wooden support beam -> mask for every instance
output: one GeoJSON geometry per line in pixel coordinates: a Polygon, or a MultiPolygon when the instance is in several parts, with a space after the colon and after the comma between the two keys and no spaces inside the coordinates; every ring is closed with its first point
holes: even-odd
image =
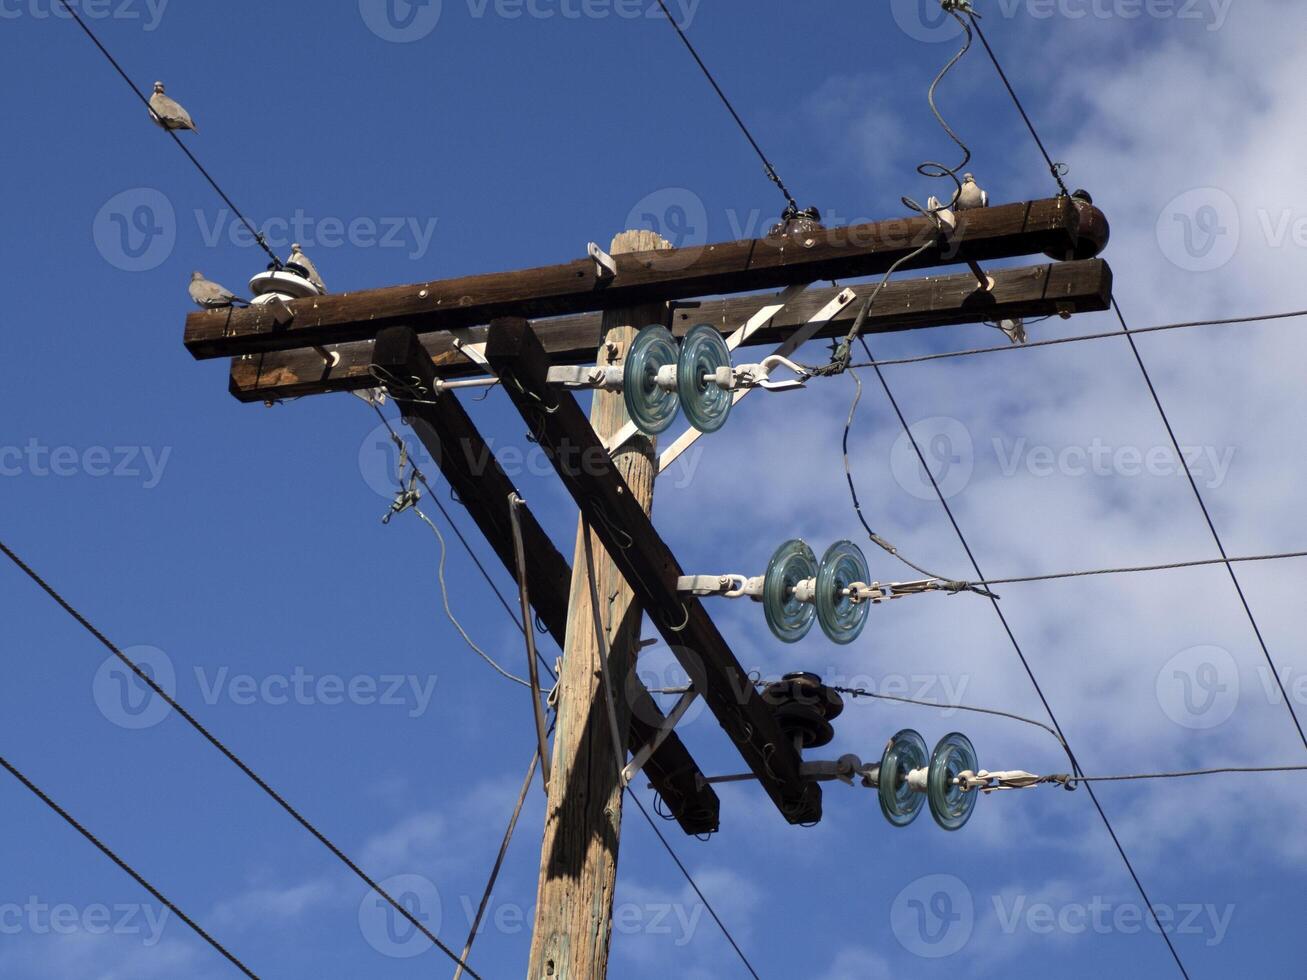
{"type": "Polygon", "coordinates": [[[295,319],[281,326],[267,307],[197,312],[188,317],[184,344],[197,359],[212,358],[370,339],[386,326],[406,325],[420,333],[479,324],[504,316],[538,317],[623,308],[645,303],[775,288],[797,283],[881,274],[926,243],[938,243],[902,266],[905,271],[1045,253],[1066,253],[1074,248],[1081,218],[1071,199],[1057,198],[960,212],[956,232],[946,244],[931,220],[918,216],[825,230],[802,242],[787,238],[766,238],[616,256],[616,277],[600,279],[594,260],[587,258],[559,265],[304,299],[290,303],[295,319]]]}
{"type": "MultiPolygon", "coordinates": [[[[997,284],[991,293],[979,292],[971,273],[928,276],[890,282],[881,293],[866,323],[866,333],[871,334],[1020,317],[1031,318],[1064,312],[1096,312],[1109,309],[1112,292],[1112,272],[1104,260],[1094,259],[988,271],[997,284]]],[[[312,349],[273,352],[232,359],[230,391],[241,402],[257,402],[373,387],[371,372],[373,341],[359,341],[333,347],[340,362],[329,368],[312,349]]],[[[552,365],[592,363],[602,314],[587,313],[532,322],[552,365]]],[[[765,302],[766,296],[756,295],[706,301],[697,308],[676,310],[672,329],[680,335],[697,323],[709,323],[726,335],[738,328],[765,302]]],[[[749,344],[778,345],[837,294],[839,289],[810,288],[750,339],[749,344]]],[[[435,332],[419,338],[438,378],[453,379],[481,373],[479,368],[456,350],[449,333],[435,332]]],[[[818,333],[818,338],[845,334],[861,305],[856,302],[818,333]]],[[[485,342],[486,326],[471,329],[472,342],[485,342]]]]}
{"type": "Polygon", "coordinates": [[[800,756],[790,741],[783,736],[775,718],[698,599],[677,592],[677,580],[684,572],[625,482],[572,394],[548,385],[546,376],[550,360],[526,319],[498,319],[490,325],[486,355],[508,395],[525,420],[531,434],[550,459],[560,477],[652,621],[704,697],[718,721],[737,746],[745,762],[786,819],[793,824],[813,822],[821,818],[821,790],[817,784],[800,776],[800,756]]]}
{"type": "MultiPolygon", "coordinates": [[[[454,394],[405,398],[400,390],[393,393],[403,414],[510,574],[515,574],[515,559],[507,497],[516,489],[454,394]]],[[[702,773],[679,738],[673,732],[644,770],[687,835],[716,831],[720,806],[716,793],[699,779],[702,773]]],[[[571,568],[529,510],[521,510],[523,540],[528,561],[527,578],[532,604],[541,621],[562,649],[566,636],[571,568]]],[[[379,371],[430,391],[436,381],[432,362],[411,330],[401,327],[384,330],[373,347],[374,362],[379,371]]],[[[629,745],[633,754],[653,739],[664,718],[661,711],[640,680],[632,674],[625,684],[626,695],[631,701],[631,728],[629,745]]]]}

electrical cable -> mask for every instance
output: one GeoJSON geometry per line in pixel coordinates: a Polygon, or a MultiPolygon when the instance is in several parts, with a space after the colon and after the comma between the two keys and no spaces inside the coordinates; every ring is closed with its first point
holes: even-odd
{"type": "MultiPolygon", "coordinates": [[[[768,179],[775,184],[787,201],[787,206],[784,217],[789,218],[801,214],[796,200],[786,186],[757,141],[689,39],[685,32],[673,17],[664,0],[656,0],[668,22],[673,28],[736,123],[762,162],[768,179]]],[[[816,217],[814,208],[811,216],[816,217]]]]}
{"type": "Polygon", "coordinates": [[[0,765],[38,798],[43,803],[59,816],[99,850],[201,938],[245,975],[253,980],[258,980],[257,975],[176,905],[166,897],[97,837],[30,780],[6,759],[0,756],[0,765]]]}
{"type": "MultiPolygon", "coordinates": [[[[971,548],[934,476],[916,439],[880,367],[876,367],[875,371],[883,389],[929,480],[979,580],[983,581],[985,577],[971,548]]],[[[1189,980],[1189,975],[1170,937],[1162,927],[1144,886],[1091,785],[1087,785],[1086,790],[1124,864],[1182,976],[1189,980]]],[[[997,599],[991,595],[990,601],[1030,681],[1063,745],[1075,775],[1080,776],[1083,772],[1047,699],[997,599]]],[[[862,345],[870,361],[876,360],[863,337],[862,345]]]]}
{"type": "Polygon", "coordinates": [[[446,955],[464,966],[468,975],[480,980],[479,976],[456,956],[439,938],[408,909],[389,894],[337,846],[207,728],[172,696],[165,691],[150,674],[145,671],[108,638],[0,539],[0,551],[62,608],[155,694],[171,707],[188,724],[254,783],[283,810],[325,847],[357,877],[372,889],[416,929],[446,955]]]}
{"type": "Polygon", "coordinates": [[[729,930],[723,922],[690,873],[670,845],[647,811],[640,799],[627,786],[626,791],[629,798],[635,802],[637,807],[654,833],[722,932],[747,970],[756,980],[760,980],[759,975],[729,930]]]}
{"type": "MultiPolygon", "coordinates": [[[[898,358],[854,363],[850,364],[849,368],[869,368],[877,365],[882,367],[915,364],[981,354],[1022,350],[1104,339],[1121,339],[1122,332],[1117,330],[1047,339],[1015,344],[966,349],[898,358]]],[[[1244,325],[1307,316],[1307,309],[1280,313],[1218,319],[1180,322],[1139,328],[1131,328],[1130,333],[1137,335],[1149,333],[1207,326],[1244,325]]]]}
{"type": "MultiPolygon", "coordinates": [[[[277,269],[284,267],[282,261],[269,247],[263,234],[256,229],[176,133],[166,129],[168,134],[251,234],[259,246],[270,258],[277,269]]],[[[155,114],[147,99],[121,65],[78,14],[68,0],[58,0],[63,7],[91,40],[145,106],[151,117],[155,119],[155,114]]]]}
{"type": "MultiPolygon", "coordinates": [[[[1256,637],[1258,643],[1305,749],[1307,749],[1307,734],[1287,692],[1281,675],[1271,654],[1218,531],[1208,507],[1189,466],[1185,463],[1184,471],[1210,532],[1228,572],[1237,595],[1256,637]]],[[[1112,305],[1124,333],[1179,460],[1183,462],[1184,456],[1170,419],[1161,402],[1160,397],[1119,304],[1114,297],[1112,305]]]]}

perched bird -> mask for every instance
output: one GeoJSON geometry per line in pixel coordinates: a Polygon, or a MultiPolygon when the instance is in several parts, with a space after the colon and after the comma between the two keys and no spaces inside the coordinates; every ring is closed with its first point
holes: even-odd
{"type": "Polygon", "coordinates": [[[956,196],[955,205],[958,210],[965,210],[988,207],[988,194],[976,184],[974,177],[971,173],[965,173],[963,179],[961,187],[956,196]]]}
{"type": "Polygon", "coordinates": [[[997,329],[1001,330],[1013,344],[1025,344],[1028,340],[1023,318],[1014,318],[1012,319],[1003,319],[996,324],[997,329]]]}
{"type": "Polygon", "coordinates": [[[189,289],[189,295],[198,306],[205,309],[213,309],[226,308],[238,303],[248,306],[248,301],[235,296],[231,291],[217,283],[207,280],[201,272],[196,271],[192,273],[189,289]]]}
{"type": "Polygon", "coordinates": [[[325,294],[327,290],[324,283],[314,263],[303,252],[300,244],[294,242],[291,247],[291,254],[286,262],[286,266],[292,266],[303,273],[303,277],[325,294]]]}
{"type": "Polygon", "coordinates": [[[381,388],[371,388],[373,389],[351,390],[349,393],[373,407],[380,407],[385,405],[387,401],[387,397],[385,389],[381,388]]]}
{"type": "Polygon", "coordinates": [[[189,113],[177,102],[165,94],[165,88],[163,82],[155,82],[154,92],[149,101],[152,117],[156,124],[169,131],[184,130],[198,131],[189,113]]]}

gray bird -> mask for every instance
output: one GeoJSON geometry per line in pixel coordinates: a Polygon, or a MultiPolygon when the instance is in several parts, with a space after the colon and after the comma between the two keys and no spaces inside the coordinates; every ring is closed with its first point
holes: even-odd
{"type": "Polygon", "coordinates": [[[165,88],[163,82],[155,82],[154,92],[149,101],[152,117],[156,124],[169,131],[184,130],[198,131],[189,113],[177,102],[165,94],[165,88]]]}
{"type": "Polygon", "coordinates": [[[305,272],[309,281],[322,292],[326,293],[326,287],[314,263],[303,252],[300,244],[294,242],[291,247],[291,254],[285,264],[297,266],[305,272]]]}
{"type": "Polygon", "coordinates": [[[1023,318],[1014,318],[1012,319],[1003,319],[996,324],[997,329],[1001,330],[1013,344],[1025,344],[1028,340],[1023,318]]]}
{"type": "Polygon", "coordinates": [[[189,289],[189,295],[198,306],[205,309],[214,309],[227,308],[237,303],[248,305],[248,301],[235,296],[231,291],[217,283],[207,280],[201,272],[196,271],[192,273],[189,289]]]}
{"type": "Polygon", "coordinates": [[[988,207],[988,194],[976,184],[974,177],[970,172],[963,175],[962,185],[956,197],[955,207],[959,210],[967,210],[988,207]]]}

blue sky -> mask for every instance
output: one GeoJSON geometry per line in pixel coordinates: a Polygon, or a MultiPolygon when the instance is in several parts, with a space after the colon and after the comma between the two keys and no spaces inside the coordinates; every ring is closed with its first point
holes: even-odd
{"type": "MultiPolygon", "coordinates": [[[[370,871],[419,896],[444,941],[460,947],[532,748],[527,700],[470,652],[440,612],[434,536],[410,514],[385,527],[387,453],[369,409],[344,394],[265,408],[231,400],[223,362],[195,363],[181,345],[188,273],[197,268],[238,291],[265,260],[74,24],[51,15],[52,0],[0,0],[0,75],[8,92],[0,201],[7,283],[1,534],[117,642],[175,679],[178,698],[370,871]]],[[[297,235],[335,291],[563,261],[652,216],[679,245],[761,233],[782,202],[651,2],[452,0],[387,12],[377,3],[83,3],[89,22],[142,88],[162,78],[202,129],[187,142],[282,252],[297,235]]],[[[1054,152],[1111,216],[1117,293],[1134,325],[1298,308],[1307,215],[1297,194],[1303,150],[1296,77],[1307,15],[1286,2],[983,1],[984,25],[1054,152]]],[[[832,787],[818,828],[789,828],[754,786],[724,786],[722,832],[709,842],[670,838],[763,977],[1168,976],[1176,973],[1086,795],[1044,790],[985,798],[962,833],[887,826],[868,791],[832,787]]],[[[0,689],[0,750],[265,977],[423,976],[446,969],[438,952],[399,957],[363,886],[176,717],[126,713],[105,652],[13,568],[1,568],[6,682],[0,689]]],[[[920,438],[985,570],[993,576],[1210,557],[1215,551],[1128,349],[1114,340],[908,366],[886,372],[920,438]]],[[[1087,772],[1109,774],[1211,765],[1300,763],[1302,750],[1223,569],[1004,588],[1004,609],[1087,772]]],[[[936,192],[913,168],[956,152],[927,112],[925,86],[957,46],[915,3],[695,4],[674,6],[795,193],[839,222],[902,214],[899,198],[936,192]]],[[[1295,976],[1295,914],[1307,852],[1294,833],[1307,797],[1298,778],[1280,775],[1103,787],[1099,794],[1193,977],[1295,976]]],[[[1139,342],[1232,555],[1303,549],[1300,321],[1148,335],[1139,342]]],[[[654,517],[689,570],[758,572],[780,540],[858,538],[837,451],[852,384],[837,378],[792,395],[758,395],[660,484],[654,517]]],[[[15,783],[0,781],[0,975],[16,977],[228,977],[229,967],[15,783]]],[[[1038,702],[986,602],[928,595],[877,609],[858,644],[778,646],[751,604],[713,607],[741,662],[766,674],[803,667],[844,683],[1041,715],[1038,702]]],[[[732,952],[637,813],[627,813],[612,976],[744,976],[732,952]]],[[[963,554],[877,387],[867,387],[851,449],[874,527],[922,564],[968,575],[963,554]]],[[[997,202],[1047,196],[1052,180],[979,49],[941,88],[941,107],[975,152],[972,168],[997,202]]],[[[896,729],[968,733],[988,769],[1064,770],[1058,746],[1035,728],[864,700],[847,707],[830,752],[873,756],[896,729]]],[[[521,975],[527,951],[544,799],[531,794],[472,963],[487,978],[521,975]]],[[[1300,561],[1244,566],[1239,573],[1295,705],[1307,711],[1307,660],[1298,643],[1306,565],[1300,561]]],[[[570,554],[575,513],[502,396],[468,405],[555,540],[570,554]]],[[[479,643],[518,667],[521,639],[456,545],[447,563],[454,609],[479,643]]],[[[977,325],[873,340],[880,356],[993,344],[1001,335],[977,325]]],[[[706,772],[734,772],[740,763],[709,715],[687,718],[682,735],[706,772]]],[[[1107,316],[1031,325],[1036,338],[1113,328],[1107,316]]],[[[641,663],[648,680],[679,682],[669,654],[655,647],[641,663]]],[[[911,577],[905,568],[869,554],[878,579],[911,577]]]]}

